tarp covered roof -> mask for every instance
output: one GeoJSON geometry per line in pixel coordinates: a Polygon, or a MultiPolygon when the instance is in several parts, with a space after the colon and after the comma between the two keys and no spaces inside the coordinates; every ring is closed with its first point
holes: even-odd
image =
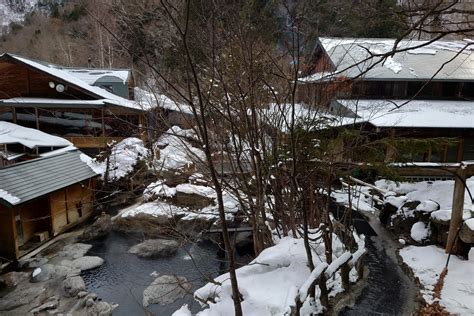
{"type": "Polygon", "coordinates": [[[397,128],[407,127],[420,128],[474,128],[474,101],[457,101],[423,100],[337,100],[337,102],[357,115],[356,122],[368,122],[377,127],[386,128],[392,127],[397,128]]]}
{"type": "Polygon", "coordinates": [[[360,76],[364,79],[371,80],[424,80],[431,79],[436,73],[435,80],[474,81],[474,41],[468,39],[461,41],[436,41],[427,45],[428,41],[412,40],[402,40],[397,45],[397,50],[407,49],[404,51],[398,52],[384,61],[373,66],[384,57],[371,57],[371,54],[382,54],[394,50],[395,39],[351,38],[324,38],[319,39],[317,47],[322,47],[335,68],[335,71],[319,72],[300,79],[304,82],[311,82],[327,78],[340,77],[355,78],[360,76]]]}
{"type": "Polygon", "coordinates": [[[98,175],[81,158],[82,153],[77,150],[73,150],[42,158],[38,158],[9,166],[0,169],[0,201],[9,206],[14,206],[31,200],[98,175]]]}

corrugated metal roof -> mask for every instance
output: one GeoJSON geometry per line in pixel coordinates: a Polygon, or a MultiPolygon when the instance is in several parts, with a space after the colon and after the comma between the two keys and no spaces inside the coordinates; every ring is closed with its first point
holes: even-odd
{"type": "Polygon", "coordinates": [[[20,204],[87,179],[98,176],[81,158],[82,152],[75,150],[56,155],[32,160],[16,164],[0,169],[0,201],[5,201],[7,205],[11,206],[20,204]]]}
{"type": "Polygon", "coordinates": [[[353,78],[361,76],[366,80],[425,80],[430,79],[436,74],[434,80],[474,81],[474,44],[471,40],[457,41],[438,41],[428,44],[428,41],[403,40],[398,43],[397,50],[406,49],[406,51],[396,53],[381,63],[382,57],[371,57],[371,54],[383,54],[391,51],[395,43],[395,39],[334,38],[320,38],[319,45],[323,48],[336,68],[333,72],[316,73],[300,80],[309,82],[319,80],[323,78],[342,77],[353,78]]]}

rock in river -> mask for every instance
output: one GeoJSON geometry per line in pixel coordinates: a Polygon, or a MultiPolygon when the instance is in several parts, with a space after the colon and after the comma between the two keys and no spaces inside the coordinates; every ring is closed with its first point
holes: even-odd
{"type": "Polygon", "coordinates": [[[192,287],[186,278],[168,275],[164,275],[157,278],[144,290],[143,295],[143,306],[146,307],[151,304],[155,304],[166,305],[172,303],[178,299],[183,297],[190,291],[192,287]]]}
{"type": "Polygon", "coordinates": [[[176,253],[180,245],[177,241],[173,240],[165,239],[150,239],[145,241],[130,248],[129,252],[143,258],[149,258],[161,256],[170,256],[176,253]]]}
{"type": "Polygon", "coordinates": [[[74,276],[66,279],[63,282],[63,286],[65,293],[66,296],[73,297],[77,296],[78,293],[85,290],[86,289],[84,281],[82,277],[78,276],[74,276]]]}
{"type": "Polygon", "coordinates": [[[83,256],[85,257],[78,258],[72,261],[72,266],[83,271],[84,271],[96,268],[100,266],[105,262],[102,258],[95,256],[83,256]]]}
{"type": "Polygon", "coordinates": [[[79,243],[73,243],[75,244],[70,244],[65,246],[59,254],[59,256],[75,259],[79,258],[85,255],[92,247],[93,246],[89,244],[79,243]]]}
{"type": "Polygon", "coordinates": [[[106,236],[112,229],[112,223],[111,216],[103,212],[101,215],[91,226],[87,227],[81,237],[81,239],[86,241],[91,240],[102,238],[106,236]]]}

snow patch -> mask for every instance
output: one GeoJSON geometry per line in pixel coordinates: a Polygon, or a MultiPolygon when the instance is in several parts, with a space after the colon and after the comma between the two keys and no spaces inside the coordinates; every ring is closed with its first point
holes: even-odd
{"type": "MultiPolygon", "coordinates": [[[[474,287],[471,276],[474,275],[474,265],[472,261],[468,260],[463,260],[456,256],[452,255],[449,261],[448,272],[444,281],[444,285],[441,293],[440,304],[446,308],[451,314],[470,315],[474,314],[474,287]]],[[[414,246],[409,246],[400,250],[400,254],[405,262],[412,270],[423,286],[421,291],[426,301],[430,303],[433,302],[433,290],[436,283],[447,262],[448,256],[443,249],[433,246],[418,247],[414,246]]]]}
{"type": "Polygon", "coordinates": [[[419,221],[414,224],[411,229],[410,235],[412,239],[418,242],[421,242],[429,238],[429,237],[431,233],[429,226],[424,223],[425,222],[419,221]]]}
{"type": "Polygon", "coordinates": [[[17,197],[13,195],[2,189],[0,189],[0,199],[2,199],[6,201],[12,205],[16,205],[17,204],[21,201],[20,198],[17,197]]]}

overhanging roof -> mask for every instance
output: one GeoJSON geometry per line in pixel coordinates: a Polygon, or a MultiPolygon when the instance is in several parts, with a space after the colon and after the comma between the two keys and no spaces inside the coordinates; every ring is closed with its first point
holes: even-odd
{"type": "Polygon", "coordinates": [[[0,170],[0,202],[10,207],[18,205],[79,182],[97,176],[97,175],[80,157],[84,154],[77,150],[74,150],[43,158],[39,158],[5,167],[0,170]]]}
{"type": "Polygon", "coordinates": [[[426,46],[414,49],[414,48],[427,43],[429,41],[403,40],[398,43],[397,49],[409,49],[402,52],[395,53],[394,56],[374,66],[382,57],[371,57],[371,54],[380,54],[390,52],[394,47],[395,39],[351,38],[320,38],[318,46],[322,47],[332,63],[336,67],[336,71],[319,72],[299,80],[303,82],[312,82],[324,79],[330,79],[335,77],[360,78],[366,80],[429,80],[436,74],[433,80],[454,81],[474,81],[474,44],[473,40],[453,41],[437,41],[426,46]]]}

